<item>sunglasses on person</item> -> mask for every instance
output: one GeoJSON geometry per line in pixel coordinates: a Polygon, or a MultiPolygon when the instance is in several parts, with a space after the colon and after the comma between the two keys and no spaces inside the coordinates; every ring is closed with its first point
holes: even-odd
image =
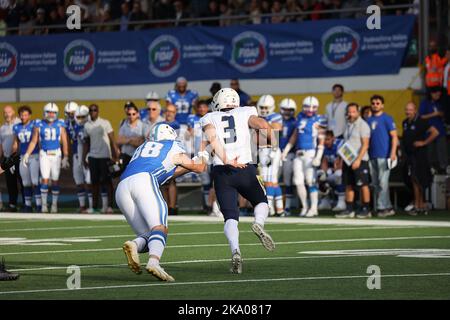
{"type": "Polygon", "coordinates": [[[89,112],[98,112],[98,109],[94,108],[93,109],[89,109],[89,112]]]}
{"type": "Polygon", "coordinates": [[[370,104],[375,105],[381,105],[381,102],[373,102],[370,104]]]}
{"type": "Polygon", "coordinates": [[[151,111],[155,111],[159,109],[156,108],[146,108],[151,111]]]}
{"type": "Polygon", "coordinates": [[[137,113],[127,113],[127,116],[133,116],[137,115],[137,113]]]}

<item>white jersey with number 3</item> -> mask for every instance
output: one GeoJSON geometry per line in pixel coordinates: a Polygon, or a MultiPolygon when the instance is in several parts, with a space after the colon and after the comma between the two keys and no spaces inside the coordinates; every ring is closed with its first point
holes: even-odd
{"type": "MultiPolygon", "coordinates": [[[[248,121],[251,116],[258,116],[256,108],[252,107],[239,107],[226,111],[217,111],[206,114],[200,121],[201,127],[203,128],[209,124],[213,125],[216,131],[217,136],[225,149],[226,155],[228,159],[234,159],[238,157],[238,163],[242,164],[251,163],[252,161],[252,151],[251,134],[249,128],[248,121]]],[[[213,165],[222,165],[224,164],[217,155],[214,155],[213,161],[213,165]]]]}

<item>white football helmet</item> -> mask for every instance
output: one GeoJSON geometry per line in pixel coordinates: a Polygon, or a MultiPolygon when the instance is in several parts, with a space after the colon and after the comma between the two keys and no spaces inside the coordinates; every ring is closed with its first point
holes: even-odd
{"type": "Polygon", "coordinates": [[[317,98],[313,96],[307,96],[303,101],[302,106],[302,110],[307,116],[311,116],[317,113],[319,106],[319,102],[317,98]]]}
{"type": "Polygon", "coordinates": [[[262,95],[259,99],[256,106],[258,111],[258,115],[262,117],[266,117],[274,112],[275,108],[275,101],[272,95],[262,95]]]}
{"type": "Polygon", "coordinates": [[[285,98],[280,102],[279,107],[280,107],[280,111],[283,117],[288,118],[294,117],[296,112],[297,108],[296,102],[292,99],[288,98],[285,98]]]}
{"type": "Polygon", "coordinates": [[[146,96],[146,98],[145,98],[147,102],[150,101],[159,101],[160,98],[159,97],[158,93],[154,91],[149,91],[146,96]]]}
{"type": "Polygon", "coordinates": [[[211,103],[211,107],[212,111],[218,111],[229,108],[236,108],[240,106],[240,99],[238,94],[234,89],[230,88],[225,88],[221,89],[215,94],[211,103]]]}
{"type": "Polygon", "coordinates": [[[169,125],[165,123],[160,123],[156,125],[155,125],[152,130],[150,136],[152,141],[172,140],[176,140],[177,136],[177,134],[173,128],[169,125]]]}
{"type": "Polygon", "coordinates": [[[73,114],[75,113],[78,108],[78,104],[75,102],[71,101],[65,104],[64,111],[66,115],[73,114]]]}
{"type": "Polygon", "coordinates": [[[78,124],[83,125],[88,119],[89,112],[89,108],[87,106],[83,105],[80,105],[75,112],[75,120],[78,124]]]}
{"type": "Polygon", "coordinates": [[[48,121],[52,122],[57,120],[58,118],[58,113],[59,109],[57,105],[55,103],[51,102],[44,106],[44,118],[48,121]],[[50,115],[49,113],[51,112],[55,113],[54,115],[50,115]]]}

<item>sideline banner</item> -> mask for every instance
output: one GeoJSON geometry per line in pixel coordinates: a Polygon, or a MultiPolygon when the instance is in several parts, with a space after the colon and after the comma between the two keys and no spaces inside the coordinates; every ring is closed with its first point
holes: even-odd
{"type": "Polygon", "coordinates": [[[299,23],[271,24],[224,27],[194,27],[174,28],[140,31],[97,33],[76,33],[42,36],[9,36],[0,38],[0,88],[122,85],[172,82],[179,76],[184,76],[189,80],[206,80],[240,78],[295,78],[332,77],[358,75],[393,74],[398,73],[406,54],[416,16],[381,16],[381,30],[369,30],[366,26],[366,19],[309,21],[299,23]]]}

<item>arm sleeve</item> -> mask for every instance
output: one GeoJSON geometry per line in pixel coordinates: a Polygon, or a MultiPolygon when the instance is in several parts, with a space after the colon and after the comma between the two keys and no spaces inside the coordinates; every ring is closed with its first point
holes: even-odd
{"type": "Polygon", "coordinates": [[[200,119],[200,124],[202,128],[209,124],[211,124],[211,118],[209,113],[207,114],[200,119]]]}
{"type": "Polygon", "coordinates": [[[370,138],[371,133],[369,125],[364,121],[362,126],[361,125],[360,134],[363,139],[364,138],[370,138]]]}
{"type": "Polygon", "coordinates": [[[393,118],[390,115],[387,119],[386,123],[388,131],[390,132],[391,131],[397,130],[396,125],[393,118]]]}
{"type": "Polygon", "coordinates": [[[105,125],[104,127],[106,131],[108,134],[112,132],[113,132],[112,126],[111,125],[109,121],[107,120],[105,120],[105,125]]]}

